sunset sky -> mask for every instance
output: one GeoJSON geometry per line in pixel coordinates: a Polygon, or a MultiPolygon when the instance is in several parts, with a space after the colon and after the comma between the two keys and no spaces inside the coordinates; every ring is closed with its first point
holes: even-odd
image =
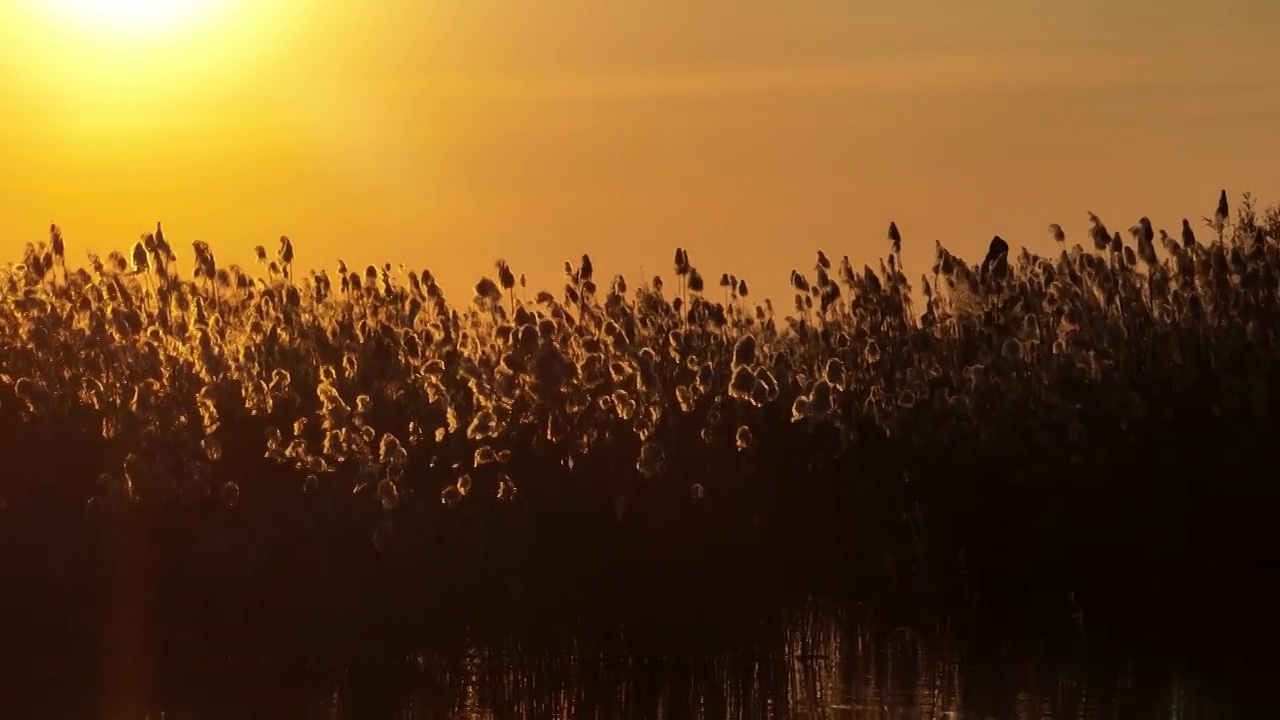
{"type": "Polygon", "coordinates": [[[1017,0],[732,0],[192,0],[191,16],[128,16],[90,10],[95,0],[3,0],[0,4],[0,252],[16,260],[25,242],[44,240],[51,220],[63,226],[74,262],[92,250],[124,249],[161,219],[189,272],[191,239],[211,241],[220,261],[252,265],[251,246],[293,237],[301,267],[391,261],[432,270],[455,300],[501,256],[539,288],[558,282],[561,263],[589,251],[599,274],[668,275],[677,244],[709,279],[732,271],[779,300],[791,268],[811,269],[815,249],[875,264],[891,219],[901,227],[912,281],[931,264],[934,238],[976,261],[994,233],[1041,252],[1053,249],[1046,225],[1061,222],[1072,241],[1083,240],[1089,209],[1118,229],[1144,215],[1173,232],[1182,217],[1211,214],[1220,188],[1280,201],[1280,51],[1266,49],[1280,23],[1280,4],[1269,0],[1062,0],[1052,3],[1017,0]]]}

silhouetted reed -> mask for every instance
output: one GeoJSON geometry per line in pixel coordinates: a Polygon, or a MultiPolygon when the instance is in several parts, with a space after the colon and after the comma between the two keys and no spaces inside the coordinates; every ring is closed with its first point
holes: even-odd
{"type": "Polygon", "coordinates": [[[1280,213],[1259,217],[1247,195],[1234,221],[1215,211],[1207,245],[1184,223],[1179,241],[1139,220],[1127,240],[1093,215],[1086,248],[1052,225],[1053,253],[1017,252],[997,236],[982,264],[972,265],[941,246],[917,289],[906,278],[896,224],[878,269],[819,253],[814,268],[791,271],[791,314],[751,300],[745,279],[726,273],[710,288],[686,251],[676,250],[674,285],[597,275],[589,257],[565,265],[564,287],[534,294],[502,259],[467,303],[449,305],[431,273],[375,265],[304,272],[295,266],[294,243],[282,237],[275,259],[256,247],[260,272],[218,263],[210,244],[195,241],[194,268],[182,267],[159,225],[131,248],[71,270],[60,229],[0,272],[0,459],[0,560],[9,604],[35,607],[31,638],[137,622],[200,628],[201,642],[230,642],[238,634],[282,639],[342,634],[357,617],[360,643],[475,620],[569,616],[604,622],[748,613],[771,595],[839,591],[896,598],[902,615],[920,621],[959,611],[1005,616],[1042,595],[1066,625],[1103,623],[1126,595],[1187,605],[1200,586],[1170,590],[1181,576],[1219,583],[1270,557],[1260,501],[1276,494],[1268,471],[1275,446],[1280,213]]]}

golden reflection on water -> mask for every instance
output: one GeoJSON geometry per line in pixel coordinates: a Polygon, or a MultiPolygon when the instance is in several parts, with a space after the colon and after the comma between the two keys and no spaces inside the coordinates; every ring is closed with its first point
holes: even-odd
{"type": "Polygon", "coordinates": [[[1171,671],[1136,671],[1131,662],[1112,667],[1089,667],[1081,657],[1053,662],[1008,652],[996,660],[965,662],[962,653],[931,645],[920,636],[902,629],[884,634],[811,616],[780,631],[780,652],[772,655],[743,652],[693,657],[658,654],[616,655],[571,643],[572,651],[552,656],[523,655],[519,649],[470,649],[459,664],[418,656],[412,685],[390,695],[377,681],[345,680],[322,704],[322,716],[334,719],[383,717],[504,719],[509,718],[812,718],[934,720],[971,718],[1070,719],[1129,717],[1204,718],[1192,689],[1171,671]]]}
{"type": "Polygon", "coordinates": [[[667,626],[627,631],[583,628],[579,633],[542,632],[536,640],[521,634],[494,636],[460,635],[431,652],[418,653],[395,663],[375,655],[359,661],[313,661],[302,665],[224,658],[221,666],[180,669],[168,659],[146,698],[84,699],[89,696],[35,683],[25,685],[31,703],[10,701],[5,717],[138,717],[199,720],[230,718],[320,718],[342,720],[469,718],[492,720],[547,718],[762,719],[803,718],[889,720],[1035,719],[1040,720],[1148,717],[1188,719],[1215,717],[1200,686],[1171,667],[1125,661],[1080,642],[1063,646],[1037,641],[976,652],[902,628],[875,628],[840,615],[808,609],[718,632],[667,626]]]}

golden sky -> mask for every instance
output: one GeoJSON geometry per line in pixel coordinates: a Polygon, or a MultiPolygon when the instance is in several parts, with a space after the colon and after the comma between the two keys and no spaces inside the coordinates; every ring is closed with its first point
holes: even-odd
{"type": "Polygon", "coordinates": [[[811,269],[815,249],[875,264],[890,220],[899,223],[913,280],[930,265],[934,238],[977,261],[993,233],[1034,250],[1051,251],[1048,222],[1062,223],[1070,239],[1083,240],[1089,209],[1118,229],[1145,215],[1173,232],[1183,216],[1210,215],[1220,188],[1280,199],[1280,52],[1266,46],[1280,20],[1280,4],[1269,0],[1059,0],[789,0],[170,0],[200,5],[188,20],[94,15],[87,6],[113,0],[0,0],[0,251],[16,260],[24,243],[44,239],[50,221],[63,225],[72,257],[126,247],[160,220],[186,260],[192,239],[208,240],[223,263],[252,264],[251,248],[289,234],[303,266],[397,262],[434,271],[455,300],[501,256],[540,288],[559,281],[561,262],[589,251],[600,274],[669,274],[674,246],[683,245],[706,277],[732,271],[783,303],[790,268],[811,269]]]}

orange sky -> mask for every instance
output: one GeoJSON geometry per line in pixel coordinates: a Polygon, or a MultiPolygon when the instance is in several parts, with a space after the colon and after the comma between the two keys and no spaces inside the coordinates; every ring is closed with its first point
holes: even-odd
{"type": "Polygon", "coordinates": [[[251,246],[291,235],[302,266],[391,261],[432,269],[455,299],[500,256],[540,287],[557,282],[562,261],[589,251],[600,274],[669,274],[674,246],[683,245],[706,277],[732,271],[782,301],[790,268],[810,269],[815,249],[867,263],[883,253],[889,220],[899,222],[913,279],[930,264],[934,238],[976,261],[993,233],[1031,249],[1051,250],[1047,223],[1061,222],[1071,238],[1083,240],[1089,209],[1118,229],[1144,215],[1173,232],[1181,217],[1209,214],[1221,187],[1280,201],[1280,51],[1265,49],[1269,28],[1280,27],[1280,4],[1263,0],[1079,0],[1058,2],[914,0],[660,0],[210,0],[199,24],[157,30],[78,20],[52,0],[0,1],[0,250],[15,260],[25,242],[43,239],[50,220],[63,225],[74,260],[86,249],[124,248],[159,220],[186,254],[193,238],[211,242],[221,261],[251,265],[251,246]]]}

